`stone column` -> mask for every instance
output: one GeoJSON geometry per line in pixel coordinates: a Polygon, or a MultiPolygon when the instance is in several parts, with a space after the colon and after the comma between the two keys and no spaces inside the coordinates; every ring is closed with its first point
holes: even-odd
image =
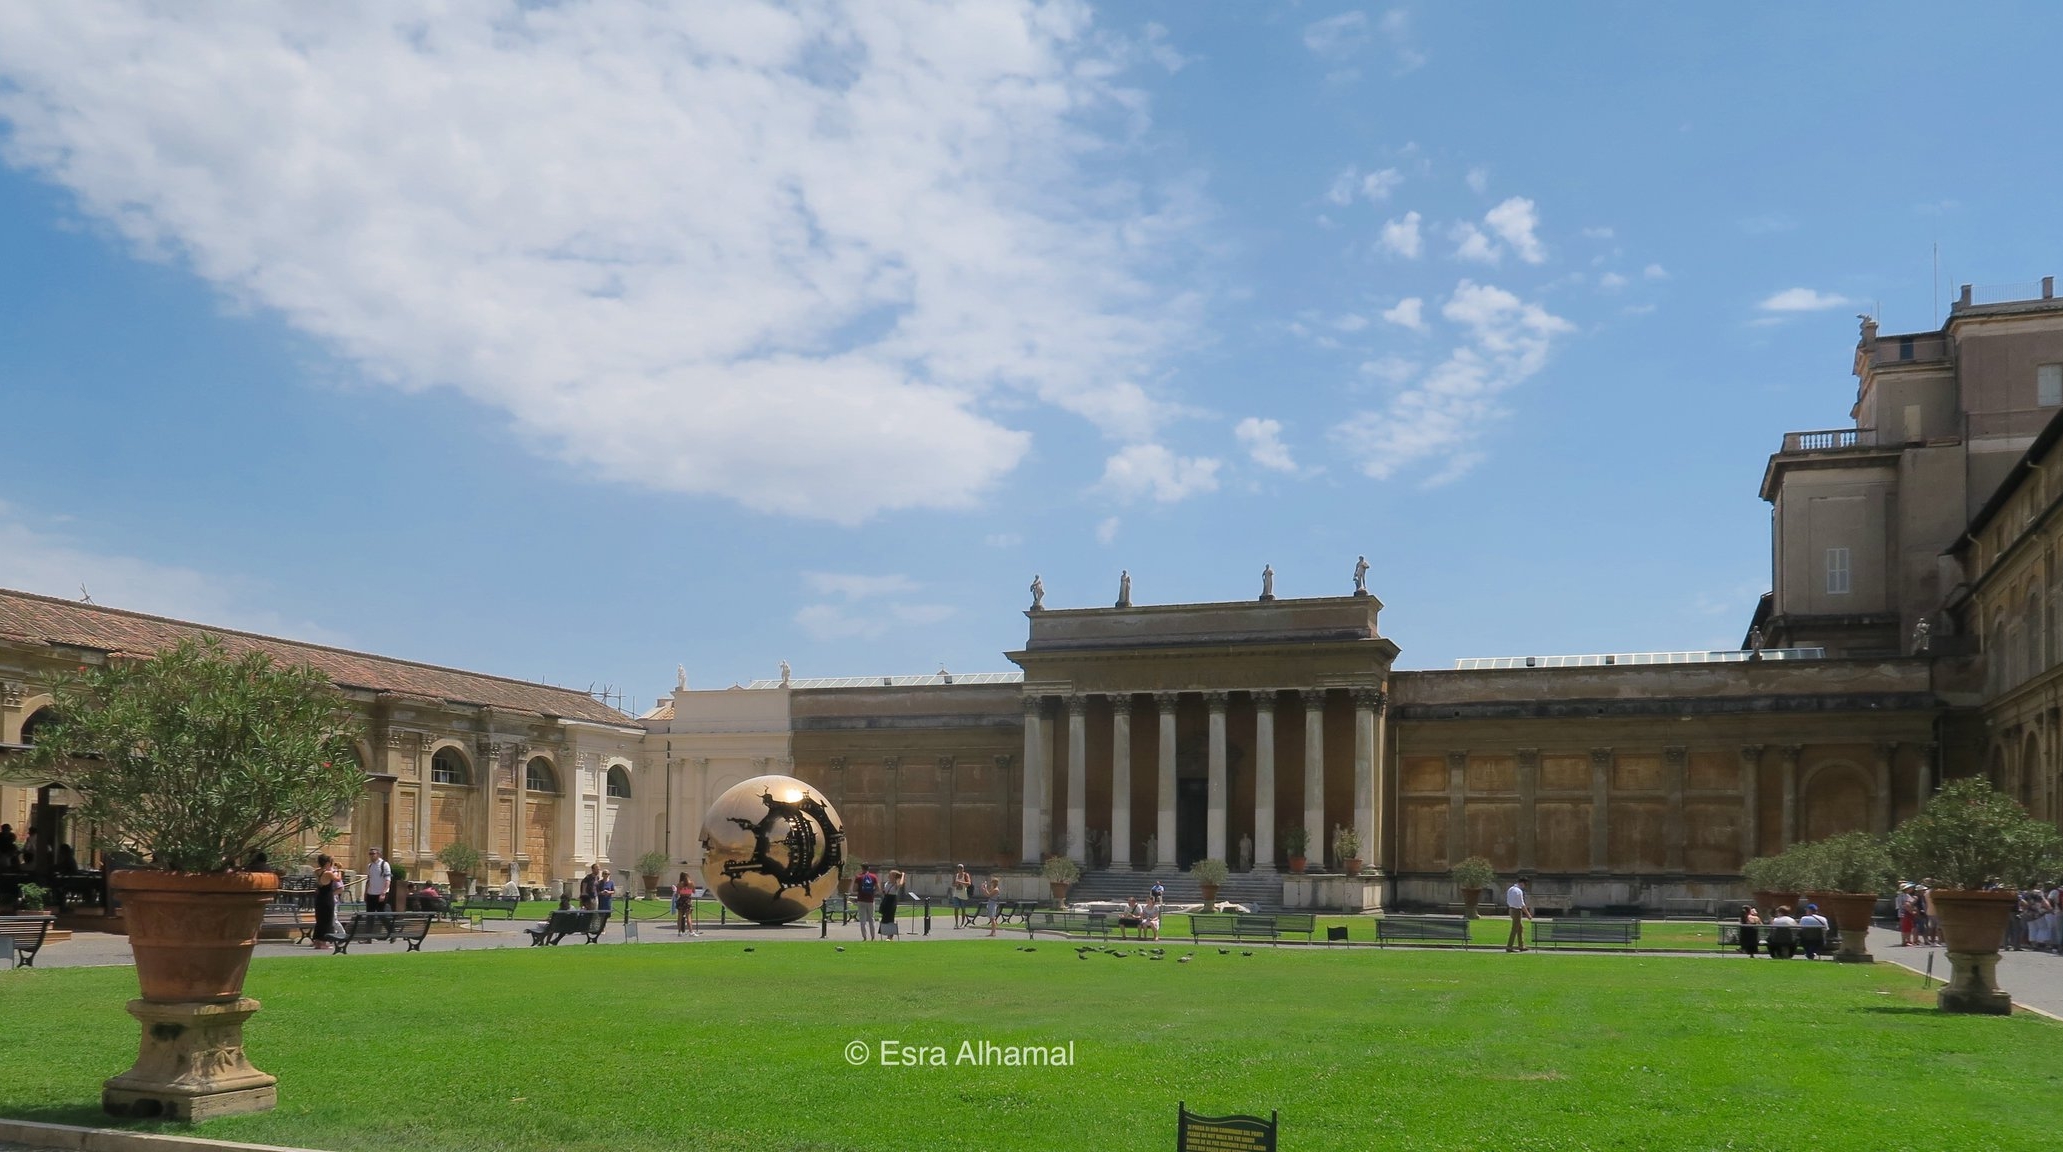
{"type": "Polygon", "coordinates": [[[886,820],[887,854],[891,861],[900,861],[899,822],[900,778],[901,756],[890,756],[883,759],[883,771],[887,792],[885,807],[886,820]]]}
{"type": "Polygon", "coordinates": [[[1538,781],[1539,753],[1537,748],[1522,748],[1517,750],[1517,783],[1519,802],[1519,824],[1517,842],[1517,868],[1522,873],[1530,872],[1536,865],[1537,810],[1536,801],[1538,781]]]}
{"type": "Polygon", "coordinates": [[[1450,868],[1463,857],[1465,842],[1465,778],[1467,755],[1466,751],[1450,750],[1446,755],[1448,770],[1448,812],[1445,853],[1447,864],[1450,868]]]}
{"type": "Polygon", "coordinates": [[[1364,867],[1379,871],[1382,865],[1381,846],[1378,842],[1379,816],[1379,800],[1375,786],[1375,770],[1380,748],[1379,725],[1384,702],[1384,695],[1379,690],[1364,689],[1354,692],[1355,715],[1354,726],[1354,821],[1364,867]]]}
{"type": "Polygon", "coordinates": [[[1111,696],[1113,742],[1112,747],[1111,866],[1113,871],[1128,871],[1131,867],[1131,715],[1132,701],[1129,693],[1111,696]]]}
{"type": "Polygon", "coordinates": [[[1325,689],[1306,689],[1299,692],[1304,710],[1305,730],[1304,803],[1304,822],[1307,838],[1307,857],[1317,862],[1315,870],[1324,871],[1329,844],[1324,813],[1324,733],[1323,716],[1326,694],[1325,689]]]}
{"type": "Polygon", "coordinates": [[[1077,694],[1066,697],[1068,720],[1067,806],[1065,832],[1065,853],[1077,863],[1085,866],[1088,861],[1086,842],[1086,719],[1087,696],[1077,694]]]}
{"type": "Polygon", "coordinates": [[[1158,815],[1156,833],[1159,852],[1154,864],[1157,869],[1169,867],[1174,859],[1176,839],[1176,757],[1178,692],[1155,693],[1158,723],[1157,788],[1158,815]]]}
{"type": "Polygon", "coordinates": [[[1879,834],[1889,833],[1890,828],[1892,768],[1899,746],[1897,742],[1885,742],[1877,744],[1871,805],[1872,830],[1879,834]]]}
{"type": "Polygon", "coordinates": [[[1798,768],[1802,745],[1786,745],[1782,751],[1782,848],[1787,849],[1798,841],[1797,819],[1798,782],[1798,768]]]}
{"type": "MultiPolygon", "coordinates": [[[[954,756],[938,756],[935,762],[938,775],[938,792],[944,796],[942,811],[949,814],[955,811],[956,777],[956,762],[954,756]]],[[[949,817],[942,821],[943,856],[949,860],[959,860],[965,855],[973,855],[953,842],[953,826],[955,822],[949,817]]]]}
{"type": "Polygon", "coordinates": [[[1591,872],[1604,873],[1609,870],[1609,825],[1608,820],[1609,780],[1613,757],[1611,748],[1592,749],[1590,754],[1592,803],[1590,837],[1591,872]]]}
{"type": "Polygon", "coordinates": [[[1921,754],[1917,771],[1916,796],[1916,811],[1924,806],[1931,799],[1933,792],[1933,782],[1938,770],[1937,760],[1939,745],[1934,743],[1924,743],[1919,746],[1921,754]]]}
{"type": "Polygon", "coordinates": [[[1669,746],[1664,748],[1665,790],[1665,871],[1679,875],[1685,871],[1684,843],[1686,835],[1685,812],[1685,791],[1687,784],[1687,746],[1669,746]]]}
{"type": "Polygon", "coordinates": [[[1041,861],[1043,809],[1045,805],[1042,768],[1045,760],[1040,722],[1043,710],[1042,697],[1028,695],[1023,698],[1024,730],[1021,824],[1022,847],[1020,855],[1023,863],[1036,865],[1041,861]]]}
{"type": "Polygon", "coordinates": [[[1207,858],[1226,860],[1227,820],[1227,762],[1226,717],[1228,694],[1224,692],[1207,692],[1205,698],[1208,714],[1208,763],[1207,858]]]}
{"type": "Polygon", "coordinates": [[[1255,711],[1255,795],[1254,818],[1254,871],[1271,872],[1275,869],[1275,848],[1274,833],[1276,777],[1275,720],[1275,692],[1271,689],[1255,691],[1252,695],[1255,711]]]}
{"type": "Polygon", "coordinates": [[[1741,859],[1743,863],[1759,855],[1760,836],[1759,817],[1759,768],[1763,749],[1762,745],[1744,745],[1739,749],[1740,767],[1740,786],[1743,808],[1741,859]]]}

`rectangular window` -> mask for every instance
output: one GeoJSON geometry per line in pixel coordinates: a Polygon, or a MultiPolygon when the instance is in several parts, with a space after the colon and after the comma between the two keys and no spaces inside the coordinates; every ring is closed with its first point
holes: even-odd
{"type": "Polygon", "coordinates": [[[2037,375],[2037,402],[2039,407],[2047,407],[2063,405],[2063,364],[2046,364],[2038,366],[2037,375]]]}
{"type": "Polygon", "coordinates": [[[1850,548],[1828,548],[1826,554],[1827,594],[1832,595],[1845,595],[1851,591],[1850,566],[1850,548]]]}

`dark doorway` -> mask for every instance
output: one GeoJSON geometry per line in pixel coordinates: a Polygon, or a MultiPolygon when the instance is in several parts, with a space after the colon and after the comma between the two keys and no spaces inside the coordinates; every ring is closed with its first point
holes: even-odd
{"type": "Polygon", "coordinates": [[[1207,853],[1208,780],[1199,778],[1177,779],[1176,815],[1177,827],[1175,859],[1177,867],[1185,870],[1207,853]]]}

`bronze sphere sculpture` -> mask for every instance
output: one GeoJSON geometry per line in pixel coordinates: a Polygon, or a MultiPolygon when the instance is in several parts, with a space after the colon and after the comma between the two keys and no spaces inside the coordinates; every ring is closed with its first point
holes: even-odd
{"type": "Polygon", "coordinates": [[[725,791],[710,808],[702,827],[705,878],[724,906],[743,918],[765,924],[788,923],[805,917],[838,889],[846,839],[840,819],[823,794],[802,781],[783,775],[765,775],[740,782],[725,791]]]}

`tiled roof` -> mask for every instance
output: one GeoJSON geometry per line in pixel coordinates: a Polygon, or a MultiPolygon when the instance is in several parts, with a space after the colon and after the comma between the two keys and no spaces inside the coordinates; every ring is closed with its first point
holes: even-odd
{"type": "Polygon", "coordinates": [[[264,650],[283,663],[311,665],[341,686],[416,698],[624,726],[631,725],[629,716],[577,691],[181,621],[0,588],[0,641],[63,645],[106,652],[148,654],[186,638],[207,635],[219,636],[231,652],[264,650]]]}

